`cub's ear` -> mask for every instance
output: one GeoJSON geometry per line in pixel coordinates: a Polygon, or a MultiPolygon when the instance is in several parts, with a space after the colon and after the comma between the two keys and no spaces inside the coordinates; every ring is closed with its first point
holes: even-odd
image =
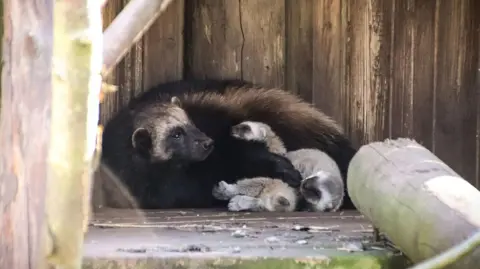
{"type": "Polygon", "coordinates": [[[151,149],[152,145],[152,139],[150,133],[144,128],[137,128],[133,133],[131,139],[132,144],[133,148],[140,151],[141,152],[146,153],[151,149]]]}
{"type": "Polygon", "coordinates": [[[171,99],[171,103],[177,106],[181,106],[181,102],[179,98],[175,96],[174,95],[171,99]]]}

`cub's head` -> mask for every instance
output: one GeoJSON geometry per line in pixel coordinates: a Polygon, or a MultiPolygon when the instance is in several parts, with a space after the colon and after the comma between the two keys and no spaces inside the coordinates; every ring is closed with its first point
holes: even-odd
{"type": "Polygon", "coordinates": [[[236,125],[231,128],[231,132],[232,136],[243,140],[250,141],[254,141],[265,142],[267,138],[269,132],[271,132],[271,128],[266,124],[260,122],[250,121],[245,121],[236,125]]]}
{"type": "Polygon", "coordinates": [[[323,212],[335,212],[339,209],[343,202],[344,194],[344,185],[341,177],[332,174],[324,171],[320,171],[315,174],[303,180],[300,186],[300,192],[307,202],[311,210],[323,212]]]}
{"type": "Polygon", "coordinates": [[[191,121],[185,111],[181,108],[179,98],[173,97],[170,103],[147,105],[140,110],[134,117],[134,130],[131,137],[132,146],[139,153],[154,162],[176,161],[183,162],[192,162],[201,161],[207,158],[214,148],[214,141],[198,129],[191,121]]]}

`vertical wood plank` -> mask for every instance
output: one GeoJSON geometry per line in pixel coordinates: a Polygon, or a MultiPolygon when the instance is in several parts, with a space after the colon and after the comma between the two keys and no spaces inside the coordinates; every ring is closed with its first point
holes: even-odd
{"type": "Polygon", "coordinates": [[[410,0],[408,1],[395,1],[394,13],[393,58],[393,75],[391,107],[390,137],[412,137],[427,148],[432,149],[432,127],[434,80],[435,58],[435,44],[436,0],[410,0]]]}
{"type": "Polygon", "coordinates": [[[414,26],[415,30],[413,38],[413,66],[414,66],[412,83],[413,107],[412,105],[413,129],[412,135],[417,141],[429,149],[433,150],[433,123],[432,125],[435,84],[435,78],[436,52],[435,48],[436,36],[436,22],[438,18],[436,15],[436,0],[415,0],[414,26]]]}
{"type": "Polygon", "coordinates": [[[307,0],[290,1],[285,1],[286,16],[285,20],[286,28],[285,44],[286,48],[285,70],[286,89],[298,95],[308,102],[313,102],[313,88],[313,42],[313,13],[315,9],[313,4],[319,1],[307,0]]]}
{"type": "Polygon", "coordinates": [[[184,8],[184,0],[174,0],[152,25],[145,35],[144,40],[144,50],[143,89],[144,91],[160,83],[175,80],[181,79],[183,75],[183,44],[184,8]]]}
{"type": "Polygon", "coordinates": [[[284,70],[285,58],[284,60],[285,37],[285,1],[271,0],[239,0],[239,11],[241,31],[244,41],[243,47],[241,52],[242,56],[242,75],[243,79],[262,84],[268,87],[283,87],[285,77],[284,70]]]}
{"type": "Polygon", "coordinates": [[[184,71],[186,77],[203,78],[242,78],[241,68],[243,41],[242,31],[240,26],[239,1],[209,0],[195,0],[185,2],[186,13],[185,36],[185,67],[184,71]]]}
{"type": "Polygon", "coordinates": [[[19,269],[44,268],[41,241],[43,234],[45,188],[47,181],[47,163],[50,129],[51,85],[51,63],[53,36],[53,1],[24,1],[4,0],[3,4],[4,12],[4,29],[2,59],[3,64],[0,133],[0,147],[2,151],[0,158],[0,208],[2,216],[0,218],[0,268],[14,268],[19,269]]]}
{"type": "Polygon", "coordinates": [[[434,134],[435,144],[434,148],[436,155],[449,165],[458,173],[470,182],[475,183],[475,167],[476,115],[476,90],[475,85],[478,56],[478,40],[477,35],[479,10],[475,10],[475,0],[464,0],[462,1],[438,1],[438,30],[436,90],[435,97],[434,134]]]}
{"type": "MultiPolygon", "coordinates": [[[[413,134],[413,97],[413,80],[415,64],[414,54],[415,36],[416,32],[414,15],[415,9],[415,3],[411,0],[403,1],[399,0],[394,2],[393,25],[393,40],[392,44],[393,48],[393,53],[392,58],[394,69],[392,73],[391,96],[390,105],[391,121],[389,127],[390,137],[400,137],[405,136],[410,138],[413,134]]],[[[425,91],[425,88],[420,91],[425,91]]]]}
{"type": "Polygon", "coordinates": [[[346,14],[345,1],[329,0],[323,0],[319,1],[314,1],[311,9],[314,9],[313,38],[313,59],[314,73],[313,80],[313,103],[323,111],[344,126],[347,121],[348,113],[348,95],[346,94],[345,73],[346,60],[345,55],[346,33],[346,14]]]}
{"type": "Polygon", "coordinates": [[[386,137],[388,124],[390,84],[391,43],[392,7],[395,1],[383,0],[359,0],[348,2],[348,22],[349,40],[347,46],[347,77],[350,111],[350,115],[346,130],[350,132],[350,137],[355,144],[363,144],[386,137]]]}
{"type": "Polygon", "coordinates": [[[186,25],[186,59],[188,59],[185,72],[187,77],[206,78],[241,78],[268,86],[283,86],[284,78],[284,39],[285,25],[284,21],[285,7],[283,1],[269,0],[242,0],[234,1],[212,0],[199,0],[187,2],[187,20],[190,24],[186,25]]]}

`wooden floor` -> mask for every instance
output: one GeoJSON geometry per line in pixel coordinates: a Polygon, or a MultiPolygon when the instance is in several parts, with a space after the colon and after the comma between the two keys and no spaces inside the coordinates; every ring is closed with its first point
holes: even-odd
{"type": "Polygon", "coordinates": [[[373,252],[382,251],[384,247],[377,243],[372,243],[372,227],[368,221],[356,211],[336,213],[297,212],[287,213],[235,213],[218,210],[152,211],[114,210],[110,209],[96,214],[87,235],[85,250],[85,257],[102,257],[129,256],[140,257],[144,256],[177,257],[185,254],[207,256],[223,256],[302,257],[344,252],[349,253],[369,251],[373,252]]]}

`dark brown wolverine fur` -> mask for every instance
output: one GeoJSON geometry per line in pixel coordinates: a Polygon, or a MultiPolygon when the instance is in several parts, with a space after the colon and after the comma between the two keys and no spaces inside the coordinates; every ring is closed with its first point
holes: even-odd
{"type": "MultiPolygon", "coordinates": [[[[172,96],[178,96],[181,101],[181,107],[186,111],[192,122],[197,128],[215,141],[212,153],[202,162],[192,163],[181,171],[190,178],[174,176],[177,180],[167,180],[163,177],[169,174],[162,171],[165,164],[147,169],[148,179],[143,180],[137,185],[156,184],[165,191],[157,191],[157,196],[168,195],[171,202],[167,203],[159,197],[148,206],[150,207],[207,207],[215,204],[210,198],[213,185],[220,181],[232,182],[241,178],[260,176],[280,178],[293,186],[301,181],[301,177],[297,176],[290,162],[283,157],[269,153],[263,145],[250,142],[246,143],[237,141],[230,136],[230,128],[243,121],[248,120],[265,122],[282,138],[288,151],[304,148],[317,148],[329,154],[338,164],[345,176],[350,161],[356,151],[337,124],[327,116],[293,95],[279,89],[266,89],[239,81],[197,80],[172,82],[157,86],[131,102],[129,107],[134,110],[144,105],[152,103],[168,103],[172,96]],[[181,203],[174,200],[176,196],[184,197],[181,203]],[[256,159],[254,164],[249,161],[254,155],[256,159]],[[191,197],[189,202],[187,197],[191,197]],[[159,174],[163,175],[160,179],[159,174]]],[[[104,159],[116,164],[114,170],[118,169],[123,170],[124,162],[116,160],[123,150],[112,141],[108,150],[103,150],[104,159]]],[[[108,122],[105,129],[103,141],[120,139],[118,133],[127,131],[119,127],[121,120],[117,119],[117,124],[113,124],[108,133],[108,122]]],[[[155,196],[155,191],[151,190],[149,196],[155,196]]],[[[127,185],[135,183],[129,178],[127,185]]],[[[140,188],[133,185],[129,188],[140,188]]],[[[348,203],[344,203],[344,207],[348,207],[348,203]]]]}
{"type": "MultiPolygon", "coordinates": [[[[322,150],[335,160],[339,167],[343,178],[346,179],[348,166],[356,150],[344,133],[341,127],[333,120],[322,112],[298,97],[281,89],[267,89],[249,82],[237,80],[186,80],[166,83],[144,93],[136,99],[135,103],[159,101],[168,101],[171,96],[178,96],[181,101],[182,105],[198,128],[214,139],[228,154],[230,139],[227,129],[245,120],[264,122],[269,125],[284,143],[288,152],[304,148],[314,148],[322,150]],[[222,144],[221,140],[227,142],[222,144]]],[[[346,191],[343,209],[353,209],[354,207],[346,191]]]]}
{"type": "Polygon", "coordinates": [[[103,136],[102,155],[102,169],[108,169],[110,178],[119,179],[120,189],[129,191],[125,200],[111,189],[117,184],[103,185],[108,194],[103,197],[106,206],[114,207],[137,206],[144,209],[171,208],[226,206],[226,201],[216,200],[211,193],[215,184],[222,180],[230,183],[241,177],[252,177],[258,175],[272,175],[290,184],[300,185],[301,175],[285,157],[272,155],[260,145],[238,141],[227,144],[232,152],[220,150],[225,146],[210,154],[216,146],[211,139],[198,129],[179,105],[177,98],[173,97],[170,102],[148,102],[124,109],[106,124],[103,136]]]}

